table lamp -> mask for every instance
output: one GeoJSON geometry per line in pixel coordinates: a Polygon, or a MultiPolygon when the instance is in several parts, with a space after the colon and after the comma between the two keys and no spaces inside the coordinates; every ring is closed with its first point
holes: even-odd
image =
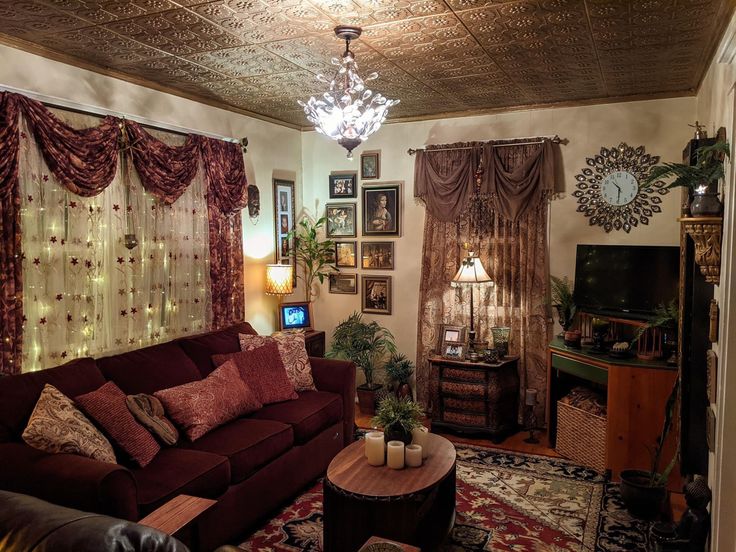
{"type": "MultiPolygon", "coordinates": [[[[461,266],[458,271],[452,279],[452,282],[456,285],[467,284],[473,286],[474,284],[489,283],[493,284],[492,280],[487,273],[480,260],[472,251],[468,251],[467,257],[462,262],[461,266]]],[[[475,351],[475,339],[476,335],[474,323],[474,316],[473,287],[470,288],[470,321],[469,344],[470,351],[475,351]]]]}
{"type": "Polygon", "coordinates": [[[266,267],[266,274],[265,293],[268,295],[278,295],[280,302],[284,295],[290,295],[293,291],[293,268],[291,265],[277,264],[268,264],[266,267]]]}

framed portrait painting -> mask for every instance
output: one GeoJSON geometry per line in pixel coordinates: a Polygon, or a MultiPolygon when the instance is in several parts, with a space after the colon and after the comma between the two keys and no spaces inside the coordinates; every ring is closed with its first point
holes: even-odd
{"type": "Polygon", "coordinates": [[[401,196],[401,183],[392,183],[380,186],[362,188],[363,210],[363,236],[400,236],[400,230],[401,214],[400,210],[401,196]]]}
{"type": "Polygon", "coordinates": [[[392,278],[389,276],[368,276],[364,275],[362,278],[362,312],[367,313],[391,315],[392,310],[392,278]]]}
{"type": "Polygon", "coordinates": [[[329,178],[329,195],[330,199],[343,198],[356,198],[357,194],[356,177],[356,173],[349,173],[345,174],[331,174],[329,178]]]}
{"type": "Polygon", "coordinates": [[[361,243],[361,268],[366,269],[371,269],[394,270],[394,242],[390,241],[377,242],[370,242],[366,241],[361,243]]]}
{"type": "Polygon", "coordinates": [[[275,241],[275,262],[279,264],[291,265],[293,268],[293,279],[292,284],[295,289],[297,284],[296,275],[297,276],[295,255],[293,249],[293,238],[289,238],[288,233],[295,229],[295,186],[293,181],[274,179],[273,182],[275,241]]]}
{"type": "Polygon", "coordinates": [[[360,167],[362,180],[375,179],[380,179],[380,152],[366,152],[361,155],[361,162],[360,167]]]}
{"type": "Polygon", "coordinates": [[[356,237],[356,203],[340,203],[326,204],[326,205],[326,235],[328,238],[349,237],[356,237]]]}
{"type": "Polygon", "coordinates": [[[329,293],[338,294],[358,294],[358,274],[332,273],[329,276],[329,293]]]}
{"type": "Polygon", "coordinates": [[[357,267],[357,263],[356,259],[357,255],[357,241],[335,241],[335,266],[342,268],[353,268],[357,267]]]}

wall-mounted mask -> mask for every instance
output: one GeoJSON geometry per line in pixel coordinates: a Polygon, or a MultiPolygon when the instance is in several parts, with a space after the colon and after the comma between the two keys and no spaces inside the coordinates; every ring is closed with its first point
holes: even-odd
{"type": "Polygon", "coordinates": [[[255,223],[260,213],[260,193],[257,185],[249,185],[247,190],[248,194],[248,206],[249,216],[254,223],[255,223]]]}

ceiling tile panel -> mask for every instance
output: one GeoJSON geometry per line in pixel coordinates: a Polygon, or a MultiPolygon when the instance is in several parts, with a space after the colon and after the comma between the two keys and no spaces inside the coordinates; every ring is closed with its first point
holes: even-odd
{"type": "Polygon", "coordinates": [[[341,54],[345,46],[331,31],[336,24],[357,24],[363,27],[362,38],[352,45],[362,76],[376,70],[380,78],[368,86],[402,102],[391,109],[391,117],[417,117],[563,102],[600,101],[613,97],[689,93],[698,86],[718,38],[735,7],[732,0],[108,0],[23,0],[0,2],[0,33],[88,62],[230,107],[256,112],[292,124],[307,125],[306,118],[295,101],[324,92],[325,85],[316,80],[317,72],[332,77],[336,67],[330,61],[341,54]]]}

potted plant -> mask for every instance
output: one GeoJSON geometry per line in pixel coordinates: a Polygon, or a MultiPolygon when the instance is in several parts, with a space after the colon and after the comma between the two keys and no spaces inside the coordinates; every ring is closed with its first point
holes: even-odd
{"type": "Polygon", "coordinates": [[[719,141],[712,145],[700,147],[696,152],[697,163],[693,166],[680,163],[666,163],[653,167],[639,187],[645,187],[661,179],[672,178],[674,179],[666,188],[682,186],[692,191],[693,197],[690,207],[690,212],[694,216],[719,215],[722,211],[722,204],[718,198],[718,181],[724,177],[723,159],[730,157],[730,146],[728,142],[719,141]]]}
{"type": "Polygon", "coordinates": [[[560,325],[565,333],[572,327],[577,308],[573,298],[573,292],[567,277],[560,278],[550,275],[551,285],[551,297],[553,304],[557,311],[560,325]]]}
{"type": "Polygon", "coordinates": [[[411,398],[412,392],[409,381],[414,371],[414,364],[404,354],[399,355],[392,355],[385,365],[384,370],[388,379],[395,385],[395,392],[397,397],[402,398],[407,397],[411,398]]]}
{"type": "Polygon", "coordinates": [[[648,330],[652,328],[661,328],[663,333],[663,351],[668,365],[677,366],[677,340],[676,340],[679,315],[678,305],[676,300],[672,299],[668,304],[659,304],[655,310],[654,316],[649,319],[646,324],[638,329],[632,341],[632,345],[648,330]]]}
{"type": "Polygon", "coordinates": [[[334,240],[319,240],[318,232],[326,222],[326,216],[313,223],[309,218],[305,217],[298,223],[298,227],[287,234],[287,239],[293,239],[296,262],[302,266],[305,276],[297,276],[305,281],[306,295],[306,301],[310,302],[313,294],[313,286],[316,278],[321,284],[330,272],[339,271],[337,267],[333,265],[334,261],[334,240]]]}
{"type": "Polygon", "coordinates": [[[364,321],[361,313],[355,312],[345,320],[339,323],[333,334],[331,350],[325,355],[332,358],[343,358],[353,361],[363,372],[365,376],[365,383],[357,387],[360,411],[363,414],[373,415],[375,411],[375,392],[383,386],[374,382],[373,377],[374,372],[381,364],[387,355],[392,355],[396,353],[394,338],[390,331],[374,321],[368,322],[364,321]]]}
{"type": "Polygon", "coordinates": [[[654,517],[660,512],[667,495],[666,485],[670,474],[676,464],[679,453],[679,445],[671,460],[661,473],[657,472],[663,452],[665,441],[672,427],[679,389],[679,375],[675,383],[665,406],[665,416],[662,429],[654,448],[650,450],[651,463],[649,471],[632,469],[622,471],[620,475],[621,479],[621,485],[620,490],[623,503],[629,512],[637,518],[648,519],[654,517]]]}
{"type": "Polygon", "coordinates": [[[403,442],[408,445],[412,440],[412,430],[417,427],[421,427],[424,414],[423,409],[419,403],[412,401],[409,397],[401,398],[391,395],[381,401],[375,416],[371,421],[372,426],[383,428],[385,441],[397,440],[403,442]]]}

